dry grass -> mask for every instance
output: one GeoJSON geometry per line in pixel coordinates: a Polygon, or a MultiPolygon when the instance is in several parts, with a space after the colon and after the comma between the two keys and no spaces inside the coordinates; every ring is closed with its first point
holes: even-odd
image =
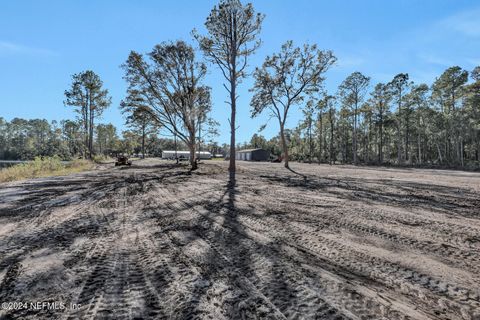
{"type": "Polygon", "coordinates": [[[115,162],[115,159],[108,156],[102,155],[95,155],[92,160],[96,163],[101,164],[106,164],[115,162]]]}
{"type": "Polygon", "coordinates": [[[77,159],[65,164],[57,157],[52,157],[42,158],[38,157],[33,161],[20,164],[4,169],[0,171],[0,183],[41,177],[66,175],[91,169],[93,167],[93,163],[87,160],[77,159]]]}

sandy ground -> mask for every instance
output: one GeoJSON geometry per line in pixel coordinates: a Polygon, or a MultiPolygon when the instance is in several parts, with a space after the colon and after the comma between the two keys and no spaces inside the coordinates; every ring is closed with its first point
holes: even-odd
{"type": "Polygon", "coordinates": [[[157,160],[142,160],[129,167],[105,166],[97,170],[65,177],[39,179],[0,185],[0,300],[2,307],[0,318],[9,319],[357,319],[480,319],[480,174],[448,171],[292,164],[293,172],[288,171],[279,164],[240,162],[234,188],[228,186],[227,162],[205,162],[197,172],[189,175],[186,168],[157,160]]]}

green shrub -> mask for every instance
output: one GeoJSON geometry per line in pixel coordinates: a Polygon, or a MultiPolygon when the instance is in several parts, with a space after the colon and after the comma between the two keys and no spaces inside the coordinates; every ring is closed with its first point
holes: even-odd
{"type": "Polygon", "coordinates": [[[112,160],[110,157],[103,155],[94,155],[92,160],[96,163],[103,163],[108,162],[112,160]]]}

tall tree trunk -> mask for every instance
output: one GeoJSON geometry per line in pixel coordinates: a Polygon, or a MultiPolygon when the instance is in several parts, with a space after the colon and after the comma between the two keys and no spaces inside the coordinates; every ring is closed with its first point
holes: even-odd
{"type": "Polygon", "coordinates": [[[201,126],[199,121],[198,123],[198,156],[197,158],[199,162],[201,158],[201,156],[200,158],[201,146],[201,126]]]}
{"type": "Polygon", "coordinates": [[[428,159],[429,159],[427,155],[428,155],[429,151],[428,142],[429,142],[428,137],[429,136],[425,135],[422,140],[421,145],[422,143],[422,154],[421,152],[422,163],[428,163],[428,159]]]}
{"type": "Polygon", "coordinates": [[[450,131],[449,121],[448,117],[445,117],[445,127],[444,142],[445,146],[444,147],[444,151],[445,157],[447,162],[451,162],[449,160],[449,147],[448,149],[449,142],[448,138],[450,131]]]}
{"type": "Polygon", "coordinates": [[[237,24],[236,15],[233,15],[232,27],[233,33],[230,33],[230,64],[231,68],[230,73],[230,99],[231,107],[230,128],[231,132],[230,147],[229,172],[230,176],[230,181],[231,183],[235,181],[236,164],[235,160],[236,156],[236,143],[235,139],[236,129],[235,125],[236,115],[236,96],[237,74],[236,68],[237,48],[237,24]]]}
{"type": "Polygon", "coordinates": [[[320,110],[319,117],[319,126],[320,124],[319,133],[319,153],[318,162],[321,163],[322,159],[322,138],[323,132],[322,128],[323,124],[322,114],[320,110]]]}
{"type": "Polygon", "coordinates": [[[333,110],[334,109],[330,108],[330,144],[329,161],[330,165],[332,165],[332,160],[334,164],[333,153],[333,149],[334,135],[333,116],[333,110]]]}
{"type": "Polygon", "coordinates": [[[407,107],[406,111],[405,122],[405,127],[404,144],[405,148],[404,153],[404,159],[409,165],[411,162],[409,151],[409,136],[410,132],[409,121],[409,113],[410,111],[407,107]]]}
{"type": "Polygon", "coordinates": [[[235,178],[236,164],[235,160],[236,160],[235,132],[236,128],[235,129],[236,107],[236,100],[235,93],[236,81],[234,77],[231,82],[231,90],[230,94],[231,104],[230,129],[231,134],[230,145],[229,171],[231,182],[235,178]]]}
{"type": "Polygon", "coordinates": [[[397,126],[397,160],[398,164],[401,164],[402,162],[402,150],[401,146],[402,142],[401,133],[401,117],[402,111],[401,106],[402,92],[400,88],[399,96],[398,107],[397,126]]]}
{"type": "Polygon", "coordinates": [[[142,128],[142,158],[145,159],[145,125],[143,125],[142,128]]]}
{"type": "Polygon", "coordinates": [[[178,165],[179,161],[177,153],[178,146],[177,148],[177,135],[175,131],[174,135],[174,139],[175,153],[176,165],[177,163],[178,165]]]}
{"type": "Polygon", "coordinates": [[[285,168],[289,168],[289,160],[288,151],[288,147],[285,136],[284,131],[284,124],[282,123],[280,123],[280,132],[283,155],[284,164],[285,168]]]}
{"type": "Polygon", "coordinates": [[[418,162],[421,166],[422,162],[422,154],[421,149],[422,151],[421,144],[421,136],[419,132],[417,136],[418,153],[418,162]]]}
{"type": "Polygon", "coordinates": [[[324,127],[323,124],[323,118],[322,120],[322,124],[321,129],[323,140],[322,146],[323,145],[322,149],[323,149],[321,154],[322,156],[322,160],[326,160],[326,155],[328,151],[327,150],[328,147],[327,142],[327,129],[326,124],[324,127]]]}
{"type": "Polygon", "coordinates": [[[191,169],[191,171],[196,170],[198,167],[196,152],[196,144],[197,146],[196,139],[196,132],[194,124],[190,127],[194,129],[189,131],[189,136],[188,147],[190,156],[189,158],[191,169]]]}
{"type": "Polygon", "coordinates": [[[463,166],[461,163],[461,159],[460,150],[461,149],[459,135],[461,134],[458,129],[457,112],[456,113],[455,102],[455,91],[453,88],[452,93],[452,108],[453,124],[453,128],[455,129],[451,130],[454,132],[453,139],[453,144],[456,151],[456,165],[460,164],[463,166]]]}
{"type": "Polygon", "coordinates": [[[439,159],[441,165],[443,162],[441,151],[441,150],[438,143],[436,143],[438,153],[438,157],[439,159]]]}
{"type": "Polygon", "coordinates": [[[368,124],[367,141],[367,163],[370,163],[371,159],[370,160],[372,152],[371,151],[371,144],[372,136],[371,138],[372,132],[372,116],[370,113],[368,120],[368,124]]]}
{"type": "Polygon", "coordinates": [[[464,148],[463,139],[461,136],[460,140],[459,145],[460,143],[460,154],[461,166],[463,169],[464,165],[464,148]]]}
{"type": "Polygon", "coordinates": [[[191,171],[198,169],[197,162],[195,151],[195,145],[196,145],[194,136],[193,135],[193,139],[190,139],[191,143],[189,143],[189,152],[190,156],[189,160],[190,160],[191,171]]]}
{"type": "Polygon", "coordinates": [[[405,159],[410,165],[411,161],[409,153],[409,117],[408,113],[409,111],[407,110],[406,122],[405,129],[406,127],[405,136],[405,159]]]}
{"type": "Polygon", "coordinates": [[[353,147],[353,161],[356,166],[357,164],[357,129],[357,115],[358,103],[356,100],[355,104],[354,117],[354,124],[352,141],[353,147]]]}
{"type": "Polygon", "coordinates": [[[87,90],[86,95],[84,115],[84,137],[85,141],[84,146],[84,159],[87,159],[88,157],[89,134],[89,116],[90,104],[89,93],[87,90]]]}
{"type": "Polygon", "coordinates": [[[93,108],[90,112],[90,127],[89,144],[89,158],[92,159],[93,151],[93,146],[94,122],[94,110],[93,108]]]}
{"type": "Polygon", "coordinates": [[[383,112],[381,112],[380,115],[380,134],[379,132],[380,137],[379,154],[379,164],[383,164],[384,161],[383,156],[384,133],[383,130],[383,112]]]}
{"type": "Polygon", "coordinates": [[[312,154],[313,150],[312,145],[312,137],[311,130],[312,124],[312,120],[310,117],[309,122],[309,134],[308,132],[309,138],[309,163],[313,162],[312,161],[312,154]]]}

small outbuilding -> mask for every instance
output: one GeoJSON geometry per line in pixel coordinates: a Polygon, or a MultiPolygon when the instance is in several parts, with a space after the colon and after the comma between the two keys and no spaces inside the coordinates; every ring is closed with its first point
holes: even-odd
{"type": "Polygon", "coordinates": [[[236,160],[253,161],[268,161],[270,157],[270,152],[266,150],[259,148],[255,149],[248,149],[240,150],[236,152],[236,160]]]}

